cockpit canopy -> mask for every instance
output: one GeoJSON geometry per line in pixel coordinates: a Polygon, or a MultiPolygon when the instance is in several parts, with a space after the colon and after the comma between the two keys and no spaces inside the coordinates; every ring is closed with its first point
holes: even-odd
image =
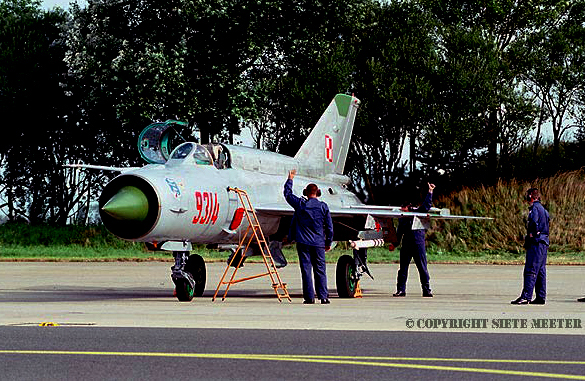
{"type": "Polygon", "coordinates": [[[189,165],[208,166],[215,165],[219,170],[227,167],[227,151],[224,150],[221,144],[209,144],[206,146],[191,142],[187,142],[180,145],[171,153],[170,158],[167,162],[167,165],[189,165]]]}
{"type": "Polygon", "coordinates": [[[141,155],[149,164],[164,164],[177,165],[181,164],[204,165],[213,165],[219,169],[230,168],[230,155],[226,146],[222,144],[210,144],[202,145],[191,142],[187,142],[178,146],[170,152],[176,138],[181,136],[174,129],[187,126],[187,123],[174,120],[168,120],[163,123],[159,122],[154,123],[146,127],[139,136],[138,148],[141,155]]]}
{"type": "Polygon", "coordinates": [[[196,165],[213,165],[213,161],[211,156],[207,149],[203,146],[195,143],[190,142],[186,142],[178,146],[171,154],[170,158],[167,163],[168,165],[178,164],[179,162],[188,164],[192,163],[196,165]]]}
{"type": "Polygon", "coordinates": [[[171,148],[178,135],[175,128],[186,127],[186,123],[174,120],[168,120],[162,123],[158,122],[154,123],[146,127],[141,133],[138,140],[138,150],[143,159],[150,164],[164,164],[169,158],[169,153],[171,152],[171,148]]]}

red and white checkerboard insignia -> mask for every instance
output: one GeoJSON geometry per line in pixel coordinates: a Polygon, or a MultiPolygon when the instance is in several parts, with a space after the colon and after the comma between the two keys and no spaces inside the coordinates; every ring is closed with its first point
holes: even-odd
{"type": "Polygon", "coordinates": [[[325,135],[325,145],[326,155],[326,159],[328,162],[332,162],[333,160],[333,144],[332,139],[329,135],[325,135]]]}

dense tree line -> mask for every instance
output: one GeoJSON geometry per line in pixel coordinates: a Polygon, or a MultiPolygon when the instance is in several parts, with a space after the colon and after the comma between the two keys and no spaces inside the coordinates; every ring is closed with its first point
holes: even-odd
{"type": "Polygon", "coordinates": [[[142,129],[153,121],[176,119],[189,122],[185,137],[197,129],[203,141],[231,141],[244,128],[250,129],[257,146],[293,155],[335,93],[354,93],[362,102],[346,168],[352,178],[355,190],[368,202],[397,203],[402,189],[430,178],[445,192],[462,185],[489,184],[503,178],[530,178],[582,167],[581,149],[585,141],[585,0],[535,0],[530,2],[503,0],[401,0],[397,1],[231,0],[88,0],[86,8],[73,4],[69,10],[42,10],[38,0],[0,0],[0,108],[3,126],[0,147],[0,205],[7,219],[65,224],[79,202],[88,203],[100,189],[105,174],[66,171],[61,164],[79,162],[118,165],[139,165],[135,140],[142,129]],[[545,136],[553,137],[550,143],[542,142],[545,136]]]}

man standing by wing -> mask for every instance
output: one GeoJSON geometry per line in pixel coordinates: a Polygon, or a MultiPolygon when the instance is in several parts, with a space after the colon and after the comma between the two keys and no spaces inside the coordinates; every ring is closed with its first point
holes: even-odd
{"type": "Polygon", "coordinates": [[[520,297],[510,302],[512,304],[537,304],[544,305],[546,298],[546,268],[547,254],[549,243],[549,213],[541,204],[540,192],[535,188],[531,188],[526,192],[525,201],[530,204],[527,222],[527,234],[525,238],[526,260],[523,275],[524,279],[522,292],[520,297]],[[535,290],[536,296],[534,300],[531,299],[535,290]]]}
{"type": "Polygon", "coordinates": [[[314,304],[315,291],[322,304],[330,304],[327,285],[325,251],[330,250],[333,237],[333,227],[330,212],[327,204],[317,199],[322,194],[316,184],[308,184],[302,192],[306,199],[295,196],[292,191],[293,179],[296,174],[296,170],[290,170],[284,186],[284,196],[287,202],[294,208],[295,212],[292,221],[288,241],[297,241],[297,250],[300,264],[302,279],[304,304],[314,304]],[[315,281],[315,289],[313,286],[312,273],[314,273],[315,281]]]}
{"type": "MultiPolygon", "coordinates": [[[[400,265],[397,277],[397,292],[392,295],[395,297],[406,297],[406,286],[409,264],[413,258],[418,270],[421,284],[423,297],[433,297],[430,286],[430,278],[427,267],[427,262],[425,240],[426,231],[428,227],[424,225],[419,218],[411,217],[400,217],[397,231],[397,242],[391,246],[391,250],[401,243],[400,256],[400,265]]],[[[405,203],[400,209],[404,212],[412,212],[425,213],[429,211],[432,205],[432,196],[435,185],[428,182],[428,192],[421,206],[414,208],[409,203],[405,203]]]]}

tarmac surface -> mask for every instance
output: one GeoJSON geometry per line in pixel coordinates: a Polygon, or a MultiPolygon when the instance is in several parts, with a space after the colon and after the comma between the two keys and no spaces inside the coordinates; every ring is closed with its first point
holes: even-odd
{"type": "MultiPolygon", "coordinates": [[[[225,301],[211,300],[225,266],[222,262],[208,264],[207,292],[190,302],[178,302],[172,295],[174,286],[170,279],[170,262],[111,263],[21,263],[0,262],[0,379],[5,380],[186,380],[293,380],[306,379],[365,380],[398,379],[466,380],[553,379],[585,379],[584,340],[585,304],[576,301],[585,289],[584,266],[548,266],[548,296],[546,305],[510,305],[521,289],[522,266],[429,265],[435,298],[422,298],[416,268],[411,266],[406,298],[393,298],[397,265],[371,265],[375,280],[362,278],[363,298],[340,299],[335,292],[335,265],[328,265],[331,305],[302,305],[300,274],[297,263],[279,271],[292,296],[292,302],[279,302],[267,276],[232,285],[225,301]]],[[[263,264],[247,264],[238,273],[238,278],[265,272],[263,264]]]]}
{"type": "MultiPolygon", "coordinates": [[[[585,334],[585,304],[575,301],[585,294],[585,266],[548,266],[548,292],[546,305],[511,305],[510,301],[520,294],[522,283],[522,266],[460,265],[431,264],[429,268],[434,298],[422,298],[416,267],[411,265],[406,298],[395,298],[390,294],[395,291],[396,264],[370,265],[375,280],[365,276],[360,283],[363,290],[363,298],[338,299],[335,288],[335,264],[328,264],[328,280],[331,298],[331,305],[303,305],[300,274],[297,264],[293,263],[279,271],[293,299],[279,302],[272,288],[269,277],[262,277],[232,285],[225,300],[221,302],[221,291],[215,302],[211,300],[225,267],[225,263],[208,263],[206,292],[191,302],[178,302],[172,295],[174,286],[170,278],[170,262],[61,263],[19,262],[1,262],[0,267],[0,325],[18,326],[37,325],[44,322],[76,326],[125,327],[222,328],[340,330],[467,332],[500,333],[507,332],[524,333],[585,334]]],[[[237,278],[265,272],[264,264],[247,263],[238,273],[237,278]]]]}

